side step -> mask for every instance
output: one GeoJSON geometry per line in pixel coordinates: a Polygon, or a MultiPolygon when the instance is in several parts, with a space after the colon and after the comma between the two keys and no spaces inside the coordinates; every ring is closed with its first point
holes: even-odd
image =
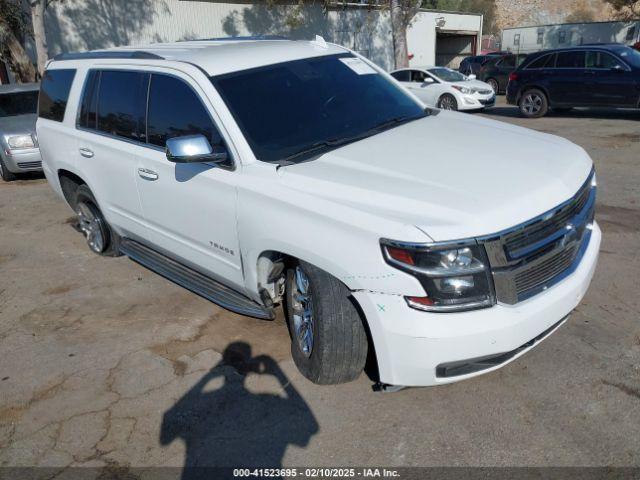
{"type": "Polygon", "coordinates": [[[224,308],[236,313],[262,319],[273,319],[275,315],[273,311],[262,306],[238,292],[190,268],[135,241],[128,239],[121,239],[120,251],[133,260],[175,283],[199,295],[224,308]]]}

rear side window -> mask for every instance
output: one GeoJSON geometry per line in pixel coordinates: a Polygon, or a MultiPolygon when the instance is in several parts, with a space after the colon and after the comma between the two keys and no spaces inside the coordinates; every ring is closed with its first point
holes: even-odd
{"type": "Polygon", "coordinates": [[[182,80],[167,75],[153,74],[149,90],[149,96],[147,130],[148,134],[148,143],[165,148],[167,139],[182,136],[200,134],[204,135],[212,146],[221,144],[222,140],[206,109],[195,92],[182,80]]]}
{"type": "Polygon", "coordinates": [[[403,71],[399,71],[391,73],[391,77],[392,76],[397,80],[401,82],[408,82],[410,81],[411,73],[409,70],[401,70],[403,71]]]}
{"type": "Polygon", "coordinates": [[[566,52],[561,52],[557,54],[556,68],[565,68],[580,69],[585,67],[585,51],[568,51],[566,52]]]}
{"type": "Polygon", "coordinates": [[[88,73],[84,88],[82,100],[78,121],[78,125],[84,128],[95,129],[97,128],[97,102],[100,76],[100,72],[96,70],[92,70],[88,73]]]}
{"type": "Polygon", "coordinates": [[[511,55],[503,58],[500,64],[501,67],[510,68],[515,68],[516,63],[515,58],[516,57],[511,55]]]}
{"type": "Polygon", "coordinates": [[[115,71],[105,70],[100,72],[97,105],[97,130],[108,134],[142,142],[146,141],[145,123],[146,95],[149,75],[141,72],[127,71],[115,71]]]}
{"type": "Polygon", "coordinates": [[[76,71],[75,69],[57,69],[45,71],[41,83],[39,99],[39,117],[56,121],[61,122],[63,121],[70,90],[76,71]]]}

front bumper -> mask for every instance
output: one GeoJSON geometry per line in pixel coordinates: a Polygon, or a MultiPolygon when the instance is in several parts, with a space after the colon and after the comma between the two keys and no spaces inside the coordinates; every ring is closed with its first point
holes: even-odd
{"type": "Polygon", "coordinates": [[[496,95],[494,94],[487,95],[473,94],[462,94],[462,102],[458,106],[458,110],[470,110],[486,108],[495,106],[496,100],[496,95]]]}
{"type": "Polygon", "coordinates": [[[354,293],[367,319],[375,347],[381,382],[393,385],[414,386],[438,385],[462,380],[495,370],[520,357],[557,329],[582,299],[588,288],[596,267],[601,238],[601,231],[595,222],[588,246],[577,269],[561,282],[531,298],[513,305],[498,304],[493,307],[474,311],[454,313],[433,313],[417,311],[408,307],[403,297],[372,292],[360,291],[354,293]],[[495,359],[480,370],[449,370],[449,376],[441,369],[487,360],[487,356],[495,359]]]}
{"type": "Polygon", "coordinates": [[[8,170],[13,173],[17,173],[35,171],[42,171],[42,161],[39,149],[35,147],[34,149],[6,151],[4,153],[5,164],[8,170]]]}

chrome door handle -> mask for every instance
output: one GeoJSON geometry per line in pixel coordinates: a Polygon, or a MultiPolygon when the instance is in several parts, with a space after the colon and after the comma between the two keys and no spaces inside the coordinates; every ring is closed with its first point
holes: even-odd
{"type": "Polygon", "coordinates": [[[82,156],[87,158],[91,158],[94,156],[94,152],[91,150],[87,148],[80,148],[79,151],[82,156]]]}
{"type": "Polygon", "coordinates": [[[157,180],[159,177],[157,173],[151,170],[143,168],[138,168],[138,175],[142,178],[153,181],[157,180]]]}

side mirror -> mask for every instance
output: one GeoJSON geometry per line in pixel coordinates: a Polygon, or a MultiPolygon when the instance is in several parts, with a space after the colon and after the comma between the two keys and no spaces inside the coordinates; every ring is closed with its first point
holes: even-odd
{"type": "Polygon", "coordinates": [[[474,80],[478,77],[474,74],[471,74],[466,77],[470,80],[474,80]]]}
{"type": "Polygon", "coordinates": [[[429,77],[426,77],[423,81],[424,84],[431,84],[435,82],[433,78],[429,77]]]}
{"type": "Polygon", "coordinates": [[[218,146],[212,147],[207,139],[203,134],[191,135],[171,138],[166,141],[166,155],[168,160],[175,163],[202,163],[206,162],[219,163],[224,163],[229,157],[227,149],[223,146],[218,146]]]}
{"type": "Polygon", "coordinates": [[[626,71],[621,65],[616,65],[612,67],[611,66],[611,71],[620,73],[626,71]]]}

